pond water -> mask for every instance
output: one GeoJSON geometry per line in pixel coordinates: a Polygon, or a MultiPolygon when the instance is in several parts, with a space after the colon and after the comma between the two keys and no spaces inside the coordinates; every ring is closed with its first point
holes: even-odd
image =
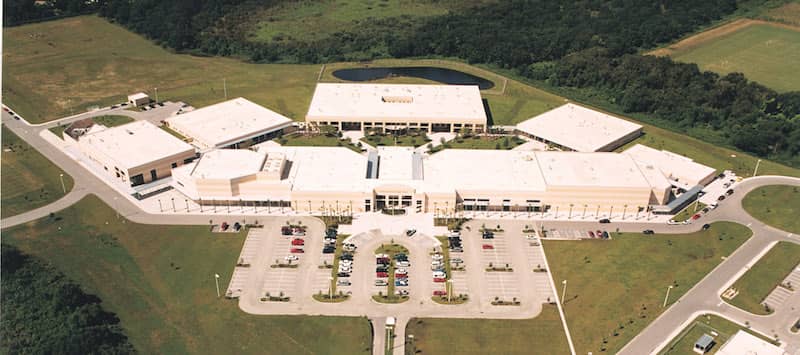
{"type": "Polygon", "coordinates": [[[435,67],[371,67],[369,68],[353,68],[336,70],[331,74],[335,77],[342,80],[359,82],[375,80],[390,77],[413,77],[426,79],[450,85],[478,85],[480,90],[484,90],[492,88],[495,84],[491,81],[474,75],[451,69],[435,67]]]}

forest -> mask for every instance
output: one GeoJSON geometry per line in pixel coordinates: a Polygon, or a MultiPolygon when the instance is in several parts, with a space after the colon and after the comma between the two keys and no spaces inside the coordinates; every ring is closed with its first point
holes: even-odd
{"type": "Polygon", "coordinates": [[[0,351],[4,353],[59,354],[122,354],[135,353],[115,314],[104,310],[98,297],[85,293],[79,286],[52,267],[41,260],[23,253],[13,246],[3,243],[0,247],[1,254],[2,300],[3,319],[0,323],[0,351]]]}
{"type": "Polygon", "coordinates": [[[604,98],[598,105],[632,114],[637,118],[702,139],[800,167],[800,129],[797,93],[778,93],[736,74],[724,76],[698,70],[697,65],[676,63],[668,59],[640,55],[641,51],[668,43],[721,19],[752,9],[775,4],[782,0],[632,1],[628,0],[511,0],[492,3],[476,2],[440,16],[418,17],[407,16],[363,19],[348,29],[334,32],[321,39],[302,41],[289,37],[268,42],[252,40],[250,36],[262,9],[280,5],[281,0],[191,0],[157,1],[106,0],[98,10],[101,15],[176,51],[201,55],[235,56],[255,62],[291,63],[321,63],[339,61],[358,61],[391,57],[400,58],[433,57],[460,58],[468,62],[485,64],[510,71],[530,81],[578,91],[588,96],[604,98]]]}

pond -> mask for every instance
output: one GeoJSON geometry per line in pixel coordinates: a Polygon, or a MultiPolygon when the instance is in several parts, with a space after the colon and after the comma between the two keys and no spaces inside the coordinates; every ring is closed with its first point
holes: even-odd
{"type": "Polygon", "coordinates": [[[391,77],[413,77],[426,79],[450,85],[478,85],[480,90],[484,90],[492,88],[495,84],[491,81],[474,75],[451,69],[435,67],[372,67],[368,68],[358,68],[342,69],[334,71],[332,75],[337,78],[342,80],[359,82],[376,80],[391,77]]]}

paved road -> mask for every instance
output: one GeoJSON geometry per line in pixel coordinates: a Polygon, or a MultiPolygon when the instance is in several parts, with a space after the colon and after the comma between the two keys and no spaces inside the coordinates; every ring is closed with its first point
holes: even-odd
{"type": "MultiPolygon", "coordinates": [[[[753,236],[715,269],[683,296],[621,350],[619,354],[629,354],[634,355],[655,353],[665,346],[688,323],[696,316],[705,313],[715,313],[741,324],[749,323],[753,329],[770,336],[777,334],[779,339],[786,342],[788,351],[793,354],[800,349],[800,336],[787,330],[799,315],[789,307],[777,310],[775,314],[768,316],[757,316],[743,311],[729,305],[720,298],[721,292],[737,279],[744,270],[757,261],[764,251],[778,241],[788,241],[800,244],[800,238],[787,232],[768,226],[746,213],[741,206],[741,199],[750,191],[764,185],[784,184],[800,186],[800,179],[785,177],[764,176],[745,180],[736,187],[736,192],[715,210],[704,217],[710,220],[729,220],[747,225],[753,230],[753,236]]],[[[800,304],[795,297],[796,306],[800,304]]]]}

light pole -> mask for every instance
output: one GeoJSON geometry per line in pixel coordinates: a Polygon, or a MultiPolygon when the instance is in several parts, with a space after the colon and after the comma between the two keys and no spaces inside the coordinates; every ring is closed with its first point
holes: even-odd
{"type": "Polygon", "coordinates": [[[451,303],[452,287],[452,280],[448,279],[446,285],[447,283],[447,289],[448,303],[451,303]]]}
{"type": "Polygon", "coordinates": [[[220,275],[219,274],[215,274],[215,280],[217,296],[218,298],[222,295],[220,295],[219,285],[219,281],[220,275]]]}
{"type": "Polygon", "coordinates": [[[155,93],[156,103],[160,102],[159,101],[158,96],[158,91],[157,86],[155,89],[154,87],[155,93]]]}
{"type": "Polygon", "coordinates": [[[331,276],[329,276],[329,300],[332,300],[332,296],[333,282],[334,278],[331,276]]]}
{"type": "Polygon", "coordinates": [[[665,307],[666,307],[670,291],[673,287],[673,285],[669,285],[667,290],[663,305],[662,304],[662,308],[665,307]]]}
{"type": "Polygon", "coordinates": [[[63,193],[66,194],[66,190],[64,181],[63,179],[64,175],[63,173],[59,173],[61,174],[59,175],[62,188],[63,193]]]}
{"type": "Polygon", "coordinates": [[[567,280],[563,280],[562,283],[563,287],[562,292],[562,296],[561,301],[562,305],[563,305],[565,301],[565,297],[567,284],[567,280]]]}
{"type": "Polygon", "coordinates": [[[627,205],[624,205],[623,210],[622,216],[622,220],[626,219],[625,218],[626,211],[627,209],[627,205]]]}
{"type": "Polygon", "coordinates": [[[763,160],[759,159],[758,158],[757,163],[755,166],[753,175],[754,177],[757,176],[757,172],[761,161],[763,160]]]}

